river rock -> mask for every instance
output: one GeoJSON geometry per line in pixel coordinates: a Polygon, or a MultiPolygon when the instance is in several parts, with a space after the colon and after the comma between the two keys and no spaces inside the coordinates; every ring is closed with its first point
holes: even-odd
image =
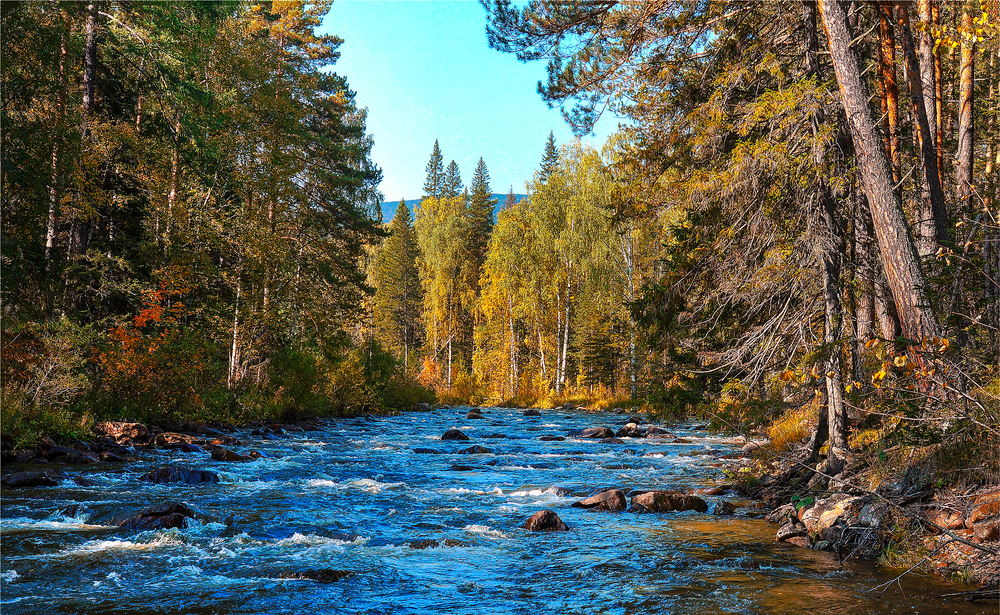
{"type": "Polygon", "coordinates": [[[46,472],[18,472],[3,478],[2,483],[4,487],[11,488],[20,488],[43,487],[57,486],[59,483],[56,477],[50,475],[46,472]]]}
{"type": "Polygon", "coordinates": [[[591,438],[596,439],[611,438],[615,437],[615,433],[610,428],[604,427],[594,427],[581,430],[576,435],[581,438],[591,438]]]}
{"type": "Polygon", "coordinates": [[[642,423],[645,422],[643,418],[636,415],[633,415],[625,420],[625,424],[633,423],[637,425],[642,423]]]}
{"type": "Polygon", "coordinates": [[[783,542],[802,548],[809,548],[811,545],[811,539],[807,536],[793,536],[783,541],[783,542]]]}
{"type": "Polygon", "coordinates": [[[192,445],[205,445],[206,441],[203,437],[173,432],[164,432],[156,435],[153,440],[155,445],[163,448],[174,449],[182,448],[185,444],[192,445]]]}
{"type": "Polygon", "coordinates": [[[285,570],[279,573],[278,578],[283,579],[306,580],[314,581],[324,583],[336,582],[352,574],[352,572],[348,571],[328,569],[306,569],[308,570],[296,571],[285,570]]]}
{"type": "Polygon", "coordinates": [[[219,446],[213,446],[211,454],[211,458],[214,460],[224,462],[239,462],[251,460],[251,457],[237,453],[229,449],[219,446]]]}
{"type": "Polygon", "coordinates": [[[779,529],[776,533],[775,541],[787,541],[789,538],[808,535],[808,531],[806,527],[800,523],[789,522],[779,528],[779,529]]]}
{"type": "Polygon", "coordinates": [[[482,414],[474,410],[472,410],[467,413],[466,418],[471,420],[482,419],[486,418],[482,414]]]}
{"type": "Polygon", "coordinates": [[[455,440],[466,441],[471,439],[465,434],[461,431],[457,429],[449,429],[441,436],[441,440],[455,440]]]}
{"type": "Polygon", "coordinates": [[[138,479],[143,482],[150,482],[156,484],[178,482],[188,484],[215,483],[219,482],[219,476],[213,472],[204,470],[193,470],[176,466],[165,466],[149,472],[138,479]]]}
{"type": "Polygon", "coordinates": [[[107,451],[103,451],[105,452],[101,452],[99,457],[102,462],[111,463],[123,463],[127,461],[125,458],[115,453],[107,451]]]}
{"type": "Polygon", "coordinates": [[[716,516],[730,516],[735,513],[736,507],[733,503],[725,500],[719,500],[712,508],[711,513],[716,516]]]}
{"type": "Polygon", "coordinates": [[[599,443],[610,444],[624,444],[624,441],[622,439],[615,437],[610,437],[608,438],[603,438],[599,440],[599,443]]]}
{"type": "Polygon", "coordinates": [[[633,512],[642,512],[652,513],[694,510],[698,512],[708,512],[708,505],[704,500],[696,496],[679,492],[665,491],[651,491],[637,495],[632,498],[632,505],[629,510],[633,512]]]}
{"type": "Polygon", "coordinates": [[[411,450],[417,454],[441,454],[441,451],[435,449],[422,447],[417,447],[411,450]]]}
{"type": "Polygon", "coordinates": [[[565,441],[566,438],[563,436],[543,435],[538,438],[539,441],[565,441]]]}
{"type": "Polygon", "coordinates": [[[981,495],[974,500],[972,512],[966,520],[966,527],[971,528],[978,522],[984,519],[1000,515],[1000,491],[981,495]]]}
{"type": "Polygon", "coordinates": [[[450,470],[452,471],[461,472],[474,471],[478,468],[471,466],[458,464],[454,464],[450,466],[450,470]]]}
{"type": "Polygon", "coordinates": [[[554,511],[546,509],[536,513],[529,518],[522,527],[529,531],[567,531],[570,529],[559,517],[554,511]]]}
{"type": "Polygon", "coordinates": [[[523,411],[523,416],[530,417],[537,417],[541,416],[541,412],[537,409],[531,408],[523,411]]]}
{"type": "Polygon", "coordinates": [[[615,435],[619,438],[627,437],[640,438],[645,435],[645,431],[639,428],[638,424],[634,422],[629,422],[617,431],[615,435]]]}
{"type": "Polygon", "coordinates": [[[133,441],[143,442],[149,440],[149,431],[146,425],[140,423],[113,421],[105,421],[96,424],[92,427],[92,431],[95,435],[112,439],[118,443],[133,441]]]}
{"type": "Polygon", "coordinates": [[[941,527],[946,530],[953,530],[965,528],[965,517],[960,512],[941,510],[929,510],[926,514],[928,521],[941,527]]]}
{"type": "Polygon", "coordinates": [[[662,428],[655,426],[651,426],[646,430],[645,435],[648,438],[668,438],[675,437],[672,433],[662,428]]]}
{"type": "Polygon", "coordinates": [[[458,451],[459,454],[491,454],[495,451],[479,445],[475,445],[458,451]]]}
{"type": "Polygon", "coordinates": [[[48,460],[55,463],[70,464],[84,464],[95,463],[100,460],[90,450],[83,452],[76,449],[62,446],[54,446],[49,449],[46,456],[48,460]]]}
{"type": "Polygon", "coordinates": [[[692,494],[702,496],[700,495],[715,496],[722,495],[725,493],[725,489],[717,486],[712,487],[698,488],[691,491],[692,494]]]}
{"type": "Polygon", "coordinates": [[[223,435],[215,438],[210,441],[208,445],[217,446],[234,446],[239,445],[238,439],[232,436],[227,435],[223,435]]]}
{"type": "Polygon", "coordinates": [[[627,507],[627,503],[625,495],[621,490],[612,489],[597,494],[593,496],[572,504],[573,507],[584,508],[590,510],[606,512],[617,512],[624,511],[627,507]]]}
{"type": "Polygon", "coordinates": [[[155,530],[173,528],[185,528],[188,524],[188,519],[195,519],[201,516],[184,503],[171,501],[152,506],[135,515],[117,522],[118,526],[124,529],[147,530],[155,530]]]}

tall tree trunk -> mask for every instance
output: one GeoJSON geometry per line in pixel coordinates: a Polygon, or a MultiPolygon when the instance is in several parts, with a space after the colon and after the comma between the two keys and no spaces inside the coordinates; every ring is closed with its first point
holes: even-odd
{"type": "Polygon", "coordinates": [[[868,94],[862,81],[858,58],[850,46],[852,36],[848,28],[845,5],[837,0],[820,0],[819,5],[828,40],[828,44],[856,154],[856,158],[871,213],[882,260],[905,337],[915,340],[938,336],[939,327],[925,292],[926,283],[917,253],[909,234],[902,208],[892,182],[888,161],[875,129],[875,125],[868,107],[868,94]]]}
{"type": "MultiPolygon", "coordinates": [[[[66,32],[69,28],[69,23],[64,23],[64,29],[60,35],[60,51],[58,63],[58,77],[57,116],[54,124],[52,140],[51,173],[49,196],[49,204],[46,229],[45,256],[46,273],[52,275],[52,253],[55,248],[61,195],[61,185],[59,169],[60,153],[60,144],[63,137],[63,124],[65,112],[65,94],[67,87],[65,67],[65,60],[67,55],[66,38],[66,32]]],[[[52,306],[52,298],[49,292],[47,311],[51,314],[52,306]]]]}
{"type": "Polygon", "coordinates": [[[92,3],[87,6],[87,16],[84,29],[85,37],[82,110],[82,134],[86,139],[90,134],[90,120],[94,110],[94,103],[96,83],[97,57],[97,12],[96,5],[92,3]]]}
{"type": "Polygon", "coordinates": [[[165,225],[166,244],[171,243],[171,236],[175,204],[178,190],[178,184],[180,168],[179,157],[180,134],[181,128],[179,111],[175,116],[173,124],[173,147],[171,157],[171,170],[170,183],[167,202],[167,209],[165,225]]]}
{"type": "Polygon", "coordinates": [[[936,145],[936,137],[932,134],[931,127],[936,125],[931,116],[934,107],[933,60],[932,55],[926,70],[922,71],[917,59],[911,32],[907,3],[898,1],[896,5],[900,36],[905,60],[906,72],[914,115],[916,133],[921,154],[921,178],[922,194],[917,223],[920,234],[918,249],[921,258],[934,254],[937,243],[948,241],[948,219],[938,172],[936,145]],[[929,72],[929,82],[922,80],[929,72]],[[929,96],[925,84],[930,86],[929,96]]]}
{"type": "Polygon", "coordinates": [[[232,331],[232,339],[231,348],[229,356],[229,367],[227,381],[227,388],[231,390],[238,382],[240,378],[240,373],[239,366],[241,361],[238,337],[240,310],[240,302],[242,291],[242,258],[240,258],[237,270],[237,284],[232,331]]]}
{"type": "Polygon", "coordinates": [[[880,69],[878,82],[882,109],[884,119],[883,124],[887,155],[891,165],[893,181],[897,184],[900,180],[900,151],[898,121],[898,89],[895,65],[895,38],[893,28],[893,5],[889,2],[876,2],[879,19],[879,65],[880,69]]]}
{"type": "MultiPolygon", "coordinates": [[[[941,56],[941,48],[932,49],[934,68],[935,94],[936,148],[935,146],[939,183],[943,188],[944,184],[944,161],[943,157],[944,147],[944,101],[941,56]]],[[[931,1],[931,22],[935,33],[940,29],[940,1],[931,1]]],[[[932,38],[938,35],[932,33],[932,38]]]]}
{"type": "MultiPolygon", "coordinates": [[[[937,95],[938,87],[935,70],[936,58],[932,29],[934,25],[934,19],[931,0],[917,0],[917,8],[920,24],[918,39],[920,70],[920,81],[931,141],[936,150],[938,143],[938,112],[939,104],[937,95]]],[[[939,164],[939,159],[935,150],[935,159],[939,164]]],[[[938,175],[938,184],[942,183],[938,175]]]]}
{"type": "Polygon", "coordinates": [[[974,103],[974,63],[975,43],[971,36],[975,32],[972,15],[967,8],[962,13],[962,32],[967,33],[962,36],[958,125],[958,137],[956,181],[957,185],[957,200],[962,208],[968,212],[971,208],[967,202],[972,192],[974,133],[973,109],[974,103]]]}

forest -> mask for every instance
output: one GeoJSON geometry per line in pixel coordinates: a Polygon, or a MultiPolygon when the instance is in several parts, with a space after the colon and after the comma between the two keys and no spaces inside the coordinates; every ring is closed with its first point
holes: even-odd
{"type": "Polygon", "coordinates": [[[391,222],[381,220],[380,169],[371,161],[372,140],[347,81],[333,72],[341,39],[316,33],[330,2],[3,2],[2,7],[2,420],[4,437],[26,446],[46,433],[75,438],[97,420],[123,417],[162,425],[190,421],[242,424],[251,420],[403,410],[434,402],[549,407],[569,403],[597,408],[633,406],[665,416],[701,416],[717,429],[765,435],[779,456],[806,442],[806,464],[822,459],[827,476],[860,466],[889,468],[914,451],[946,481],[997,482],[1000,451],[1000,204],[997,200],[1000,153],[1000,17],[990,1],[906,2],[535,2],[523,7],[485,0],[489,45],[524,60],[549,62],[538,93],[583,135],[603,112],[622,118],[619,130],[599,151],[575,141],[559,145],[551,134],[524,200],[497,205],[482,158],[465,188],[458,165],[433,143],[422,199],[413,212],[402,202],[391,222]]]}

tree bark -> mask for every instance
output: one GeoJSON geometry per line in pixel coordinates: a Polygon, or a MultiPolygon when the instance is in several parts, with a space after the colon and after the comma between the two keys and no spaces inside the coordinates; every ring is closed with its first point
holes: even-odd
{"type": "Polygon", "coordinates": [[[97,49],[97,12],[96,5],[92,3],[87,6],[87,16],[84,29],[85,37],[82,112],[82,133],[85,138],[90,136],[90,120],[94,110],[94,102],[96,87],[97,49]]]}
{"type": "Polygon", "coordinates": [[[868,107],[868,94],[862,81],[858,58],[850,46],[852,36],[848,28],[846,11],[843,4],[837,0],[820,0],[819,4],[822,18],[827,34],[829,48],[856,154],[856,158],[871,213],[883,265],[900,319],[903,335],[912,340],[921,340],[939,335],[939,327],[925,293],[926,281],[897,195],[894,190],[888,161],[875,129],[875,125],[868,107]]]}
{"type": "Polygon", "coordinates": [[[937,163],[936,139],[930,127],[936,125],[931,115],[935,106],[933,80],[933,54],[922,72],[915,53],[906,2],[897,1],[896,5],[900,36],[905,59],[906,71],[921,157],[921,178],[922,194],[917,223],[920,234],[918,250],[921,257],[927,257],[934,253],[938,243],[948,241],[949,237],[947,216],[937,163]],[[928,97],[926,75],[929,70],[930,92],[928,97]]]}
{"type": "Polygon", "coordinates": [[[961,52],[958,128],[958,138],[956,179],[957,187],[957,200],[962,207],[966,207],[972,192],[974,133],[973,107],[974,103],[974,64],[975,42],[970,38],[974,30],[973,18],[966,8],[962,14],[962,28],[963,34],[961,52]]]}
{"type": "Polygon", "coordinates": [[[878,82],[884,119],[883,124],[887,155],[891,165],[893,181],[897,184],[900,180],[898,113],[898,89],[895,66],[895,38],[893,28],[893,8],[890,2],[876,2],[879,19],[879,65],[880,69],[878,82]]]}

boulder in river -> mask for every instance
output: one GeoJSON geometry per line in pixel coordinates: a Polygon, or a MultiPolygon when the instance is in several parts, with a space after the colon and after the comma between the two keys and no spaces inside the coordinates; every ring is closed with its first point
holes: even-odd
{"type": "Polygon", "coordinates": [[[153,443],[160,447],[174,449],[182,448],[185,444],[192,445],[205,445],[207,441],[203,437],[173,432],[164,432],[156,435],[153,443]]]}
{"type": "Polygon", "coordinates": [[[633,512],[647,513],[653,513],[694,510],[700,512],[708,512],[708,505],[704,500],[696,496],[672,491],[652,491],[636,495],[632,499],[632,505],[629,510],[633,512]]]}
{"type": "Polygon", "coordinates": [[[213,472],[204,470],[193,470],[176,466],[164,466],[151,471],[138,479],[143,482],[150,482],[156,484],[178,482],[188,484],[213,483],[219,482],[219,476],[213,472]]]}
{"type": "Polygon", "coordinates": [[[565,437],[563,436],[543,435],[538,438],[539,441],[565,441],[565,437]]]}
{"type": "Polygon", "coordinates": [[[646,430],[645,435],[648,438],[668,438],[675,437],[672,433],[662,428],[655,426],[651,426],[646,430]]]}
{"type": "Polygon", "coordinates": [[[636,415],[629,417],[625,422],[626,424],[633,423],[638,425],[644,422],[643,418],[636,415]]]}
{"type": "Polygon", "coordinates": [[[484,419],[485,417],[479,412],[475,410],[471,410],[467,413],[466,418],[471,420],[478,419],[484,419]]]}
{"type": "Polygon", "coordinates": [[[609,428],[605,427],[593,427],[584,429],[575,435],[581,438],[590,438],[599,439],[615,437],[615,433],[609,428]]]}
{"type": "Polygon", "coordinates": [[[494,451],[490,449],[483,447],[479,445],[475,445],[459,451],[457,451],[461,454],[492,454],[494,451]]]}
{"type": "Polygon", "coordinates": [[[134,515],[117,522],[118,526],[124,529],[147,530],[155,530],[173,528],[183,528],[188,526],[188,519],[195,519],[202,517],[186,504],[174,501],[169,501],[148,508],[134,515]]]}
{"type": "Polygon", "coordinates": [[[441,451],[435,449],[422,447],[417,447],[411,450],[417,454],[441,454],[441,451]]]}
{"type": "Polygon", "coordinates": [[[621,438],[627,437],[638,438],[644,437],[645,431],[640,428],[636,422],[629,422],[617,431],[615,435],[616,437],[621,438]]]}
{"type": "Polygon", "coordinates": [[[541,416],[541,412],[538,409],[530,408],[523,412],[523,416],[530,417],[537,417],[541,416]]]}
{"type": "Polygon", "coordinates": [[[610,437],[606,438],[603,438],[599,440],[600,443],[609,444],[624,444],[623,440],[617,437],[610,437]]]}
{"type": "Polygon", "coordinates": [[[466,434],[461,431],[457,429],[449,429],[441,436],[441,440],[457,440],[466,441],[470,439],[466,434]]]}
{"type": "Polygon", "coordinates": [[[211,456],[213,460],[225,462],[237,462],[248,461],[252,459],[250,456],[243,455],[229,449],[219,446],[214,446],[212,449],[211,456]]]}
{"type": "Polygon", "coordinates": [[[76,449],[62,446],[54,446],[49,449],[46,456],[48,460],[55,463],[72,464],[83,464],[96,463],[98,460],[97,456],[91,451],[80,451],[76,449]]]}
{"type": "Polygon", "coordinates": [[[716,516],[728,516],[733,515],[736,509],[734,504],[725,500],[719,500],[712,508],[712,514],[716,516]]]}
{"type": "Polygon", "coordinates": [[[573,507],[584,508],[590,510],[606,512],[617,512],[624,511],[627,507],[626,498],[623,491],[616,489],[612,489],[597,494],[591,497],[572,504],[573,507]]]}
{"type": "Polygon", "coordinates": [[[280,572],[277,578],[284,579],[307,580],[325,583],[335,582],[353,574],[349,571],[326,569],[307,569],[300,571],[294,571],[288,570],[280,572]]]}
{"type": "Polygon", "coordinates": [[[559,517],[555,512],[549,509],[545,509],[534,514],[526,521],[523,527],[529,531],[567,531],[570,529],[559,517]]]}
{"type": "Polygon", "coordinates": [[[3,478],[2,483],[4,487],[11,488],[21,488],[58,486],[58,479],[46,472],[28,472],[18,472],[3,478]]]}

